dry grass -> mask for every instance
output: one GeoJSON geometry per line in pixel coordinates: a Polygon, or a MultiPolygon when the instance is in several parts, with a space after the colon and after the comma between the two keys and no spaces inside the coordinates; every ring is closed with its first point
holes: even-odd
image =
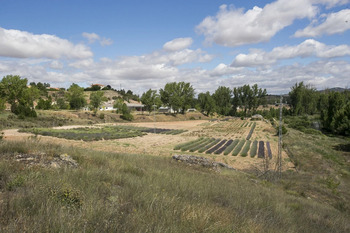
{"type": "Polygon", "coordinates": [[[0,232],[41,232],[45,231],[56,232],[113,232],[117,231],[124,232],[349,232],[348,216],[332,207],[306,198],[293,196],[273,184],[258,180],[236,171],[223,170],[219,173],[199,167],[190,167],[167,158],[139,155],[107,153],[61,146],[41,142],[34,139],[24,141],[0,143],[0,232]],[[19,153],[42,153],[52,156],[66,152],[79,162],[80,166],[76,169],[63,168],[55,169],[36,167],[28,167],[14,160],[13,156],[19,153]]]}

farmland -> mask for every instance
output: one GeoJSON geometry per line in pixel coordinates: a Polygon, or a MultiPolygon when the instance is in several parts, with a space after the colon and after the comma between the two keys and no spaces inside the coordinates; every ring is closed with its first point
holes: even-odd
{"type": "MultiPolygon", "coordinates": [[[[23,132],[32,133],[40,137],[42,141],[51,141],[53,137],[58,142],[84,148],[94,149],[104,151],[119,151],[125,153],[153,155],[167,157],[177,153],[183,153],[200,156],[208,157],[216,161],[226,163],[238,169],[249,169],[262,166],[262,162],[259,156],[253,156],[256,152],[253,151],[262,149],[258,146],[254,145],[255,141],[262,141],[270,144],[270,151],[272,156],[271,161],[274,162],[277,155],[277,139],[274,133],[273,127],[268,123],[261,121],[251,121],[248,119],[243,120],[236,118],[211,121],[205,120],[187,121],[155,122],[122,123],[97,124],[92,127],[70,126],[47,128],[31,128],[22,130],[23,132]],[[182,144],[186,145],[174,151],[175,147],[182,144]]],[[[9,140],[21,137],[22,133],[17,133],[13,130],[6,130],[5,135],[9,140]]],[[[286,163],[284,169],[289,169],[294,166],[290,163],[286,163]]],[[[268,154],[266,145],[264,148],[264,154],[268,154]]],[[[287,156],[284,152],[282,157],[287,158],[287,156]]],[[[23,137],[28,137],[28,134],[23,134],[23,137]]]]}

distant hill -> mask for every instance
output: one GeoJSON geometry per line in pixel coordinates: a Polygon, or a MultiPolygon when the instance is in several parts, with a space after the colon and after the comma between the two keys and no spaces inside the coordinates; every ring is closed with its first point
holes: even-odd
{"type": "Polygon", "coordinates": [[[319,90],[320,93],[333,92],[343,92],[349,89],[337,87],[333,87],[335,88],[330,88],[323,90],[319,90]]]}

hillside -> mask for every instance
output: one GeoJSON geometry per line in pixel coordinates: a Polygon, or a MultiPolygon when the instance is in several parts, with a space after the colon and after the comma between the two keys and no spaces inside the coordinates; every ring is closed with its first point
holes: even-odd
{"type": "MultiPolygon", "coordinates": [[[[82,123],[82,139],[77,140],[67,139],[64,135],[71,137],[80,131],[74,127],[41,128],[45,134],[20,133],[13,129],[4,131],[4,136],[0,143],[0,232],[46,231],[84,231],[158,232],[287,232],[325,232],[346,232],[350,231],[349,216],[350,182],[349,139],[318,134],[306,134],[290,128],[283,139],[284,143],[282,179],[277,179],[275,168],[277,152],[277,137],[271,124],[263,121],[253,122],[248,119],[230,118],[209,121],[199,113],[191,113],[184,115],[156,115],[156,123],[152,114],[136,115],[136,122],[127,124],[123,121],[101,125],[83,124],[96,118],[96,123],[102,123],[117,114],[106,114],[104,119],[77,111],[41,111],[38,122],[32,122],[31,126],[54,123],[48,119],[60,119],[62,124],[82,123]],[[205,147],[213,139],[223,140],[244,141],[245,146],[241,145],[242,150],[228,154],[203,152],[189,149],[205,147]],[[227,164],[236,169],[215,168],[177,162],[170,157],[175,154],[183,154],[196,156],[227,164]],[[122,138],[94,140],[87,138],[98,136],[98,132],[86,127],[104,130],[104,134],[121,134],[122,138]],[[254,141],[264,142],[265,160],[252,153],[254,141]],[[178,135],[153,133],[153,129],[182,130],[178,135]],[[202,140],[183,149],[173,150],[177,146],[194,141],[202,140]],[[134,135],[138,129],[149,130],[144,133],[124,138],[128,133],[134,135]],[[267,141],[271,148],[272,158],[268,157],[267,141]],[[55,129],[59,137],[49,136],[55,129]]],[[[29,122],[23,122],[30,132],[29,122]]]]}

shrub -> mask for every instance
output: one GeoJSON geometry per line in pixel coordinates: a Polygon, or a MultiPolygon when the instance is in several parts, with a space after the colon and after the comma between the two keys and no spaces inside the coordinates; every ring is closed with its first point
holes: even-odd
{"type": "Polygon", "coordinates": [[[105,118],[105,114],[104,113],[100,113],[99,117],[100,119],[104,119],[105,118]]]}
{"type": "Polygon", "coordinates": [[[132,121],[134,118],[132,114],[130,113],[125,113],[120,116],[123,120],[132,121]]]}

